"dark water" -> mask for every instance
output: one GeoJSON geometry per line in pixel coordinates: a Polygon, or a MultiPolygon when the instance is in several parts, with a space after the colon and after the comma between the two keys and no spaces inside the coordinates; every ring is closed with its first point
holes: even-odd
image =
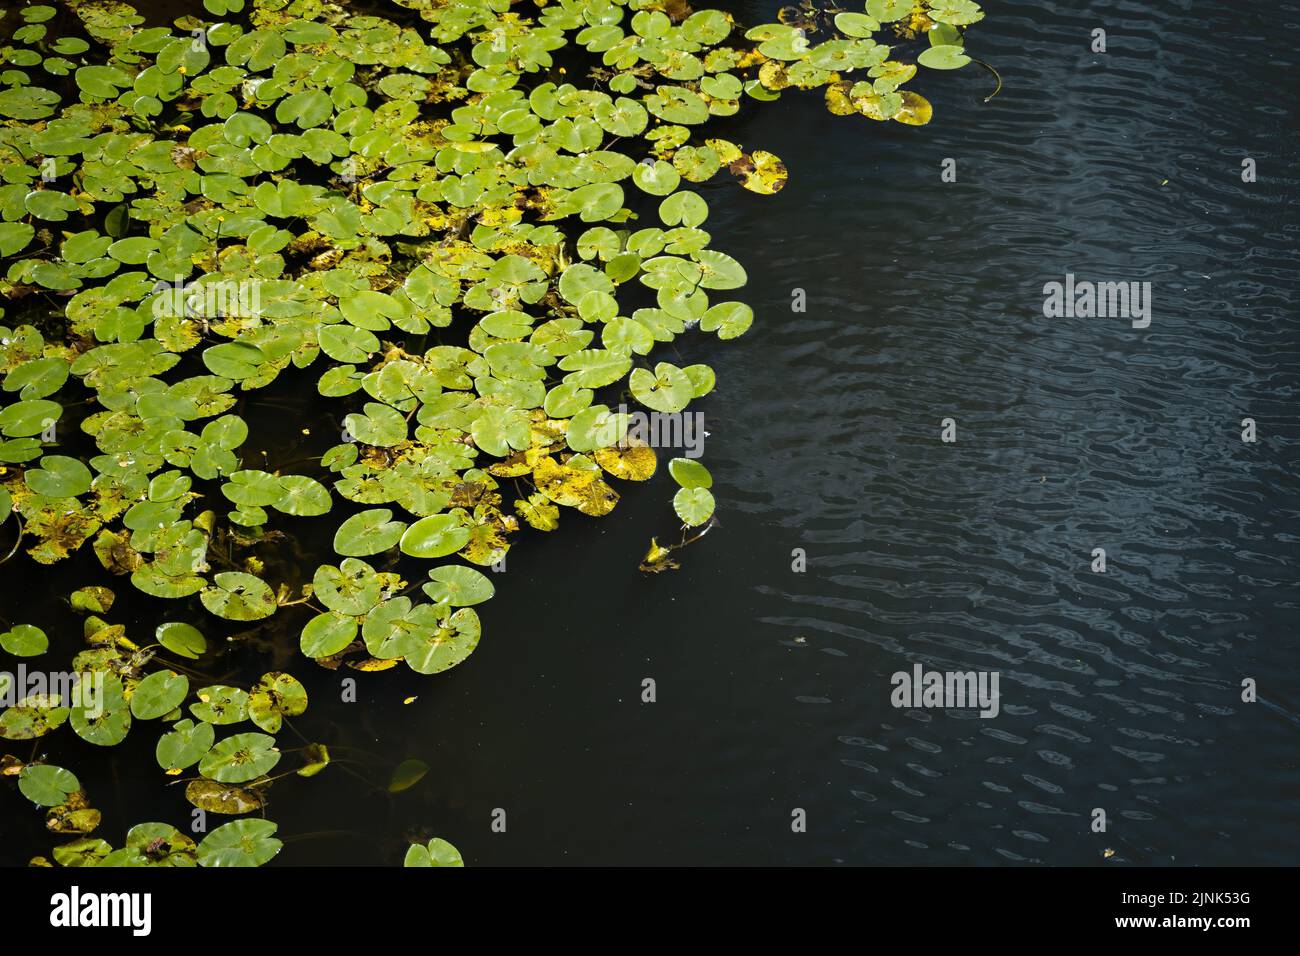
{"type": "MultiPolygon", "coordinates": [[[[281,862],[396,864],[410,835],[447,836],[472,864],[891,864],[1096,863],[1189,864],[1298,862],[1300,665],[1297,661],[1300,337],[1296,164],[1295,3],[990,3],[968,44],[1006,83],[991,102],[992,75],[974,66],[916,84],[935,104],[935,121],[921,129],[828,115],[811,96],[751,110],[723,135],[780,154],[793,174],[779,197],[755,198],[720,180],[707,187],[715,245],[746,263],[758,322],[740,341],[683,348],[684,358],[714,365],[720,386],[704,404],[721,526],[685,552],[683,570],[649,578],[635,568],[651,534],[671,535],[668,475],[629,493],[607,520],[570,519],[555,536],[521,535],[483,615],[484,639],[469,663],[434,680],[396,673],[362,677],[358,704],[338,703],[339,674],[298,667],[314,697],[299,729],[356,761],[345,768],[381,781],[402,758],[421,758],[434,769],[415,789],[392,796],[334,767],[316,780],[278,785],[270,812],[290,841],[281,862]],[[889,676],[916,663],[938,670],[998,670],[1000,716],[892,708],[889,676]],[[1043,317],[1042,284],[1065,277],[1152,283],[1153,322],[1043,317]],[[1107,30],[1107,54],[1089,51],[1093,28],[1107,30]],[[1259,702],[1241,702],[1242,679],[1258,681],[1259,702]],[[1107,811],[1108,832],[1089,832],[1094,807],[1107,811]],[[642,679],[656,680],[657,703],[640,703],[642,679]],[[940,442],[941,419],[955,419],[958,441],[940,442]],[[1242,183],[1242,158],[1257,161],[1258,182],[1242,183]],[[1241,442],[1245,417],[1257,421],[1259,442],[1241,442]],[[793,809],[807,811],[807,833],[791,833],[793,809]],[[1089,570],[1096,547],[1107,550],[1106,574],[1089,570]],[[943,159],[957,160],[957,182],[941,182],[943,159]],[[490,831],[493,809],[506,810],[507,832],[490,831]],[[807,572],[790,570],[794,548],[807,551],[807,572]],[[807,292],[807,312],[791,311],[793,289],[807,292]]],[[[71,763],[100,799],[109,840],[140,819],[187,820],[179,793],[158,791],[143,733],[137,758],[71,763]]],[[[331,424],[302,401],[258,414],[260,446],[284,451],[299,429],[331,424]]],[[[9,796],[2,824],[16,860],[49,844],[9,796]]],[[[45,587],[44,608],[61,592],[32,575],[26,597],[4,590],[8,618],[45,587]]],[[[751,25],[772,18],[776,3],[721,4],[751,25]]]]}

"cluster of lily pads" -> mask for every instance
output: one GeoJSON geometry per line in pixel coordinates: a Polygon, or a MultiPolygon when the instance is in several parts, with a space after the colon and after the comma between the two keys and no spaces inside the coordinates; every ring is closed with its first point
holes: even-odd
{"type": "MultiPolygon", "coordinates": [[[[655,354],[686,336],[741,336],[754,321],[750,306],[727,296],[747,281],[740,262],[713,247],[702,185],[722,176],[761,196],[779,192],[789,174],[773,153],[702,134],[709,121],[792,90],[822,90],[829,111],[917,125],[930,120],[931,104],[904,86],[922,67],[947,71],[968,64],[962,30],[983,17],[971,0],[869,0],[861,11],[785,8],[779,22],[745,29],[730,14],[667,0],[391,0],[383,16],[325,0],[204,0],[208,14],[156,28],[119,0],[68,0],[11,11],[0,61],[0,287],[12,316],[0,331],[0,528],[43,565],[89,548],[105,571],[148,595],[234,622],[259,622],[295,604],[313,609],[297,636],[302,654],[328,667],[437,673],[465,661],[481,639],[477,606],[495,593],[482,569],[501,562],[522,525],[550,532],[566,507],[599,518],[619,502],[615,482],[648,480],[658,468],[656,452],[628,435],[628,415],[612,411],[627,395],[652,412],[680,413],[716,385],[707,364],[678,365],[655,354]],[[274,466],[249,454],[240,399],[281,379],[310,382],[339,409],[338,441],[321,444],[307,467],[274,466]],[[276,579],[258,549],[302,517],[337,516],[333,558],[304,582],[276,579]],[[77,429],[95,446],[94,454],[69,455],[77,429]],[[414,566],[428,578],[417,593],[403,577],[414,566]]],[[[156,758],[164,777],[192,773],[184,794],[197,808],[234,815],[260,811],[282,755],[274,734],[308,705],[302,683],[277,670],[245,688],[204,680],[200,667],[217,653],[192,623],[168,622],[147,642],[106,621],[114,592],[93,584],[70,597],[87,621],[72,671],[103,680],[95,712],[51,694],[28,697],[0,715],[0,737],[34,740],[63,726],[99,747],[120,743],[135,722],[161,722],[156,758]]],[[[51,854],[62,865],[261,865],[280,850],[273,822],[249,817],[219,826],[197,843],[166,823],[135,826],[120,849],[90,835],[100,822],[75,774],[37,756],[0,767],[46,815],[51,832],[76,836],[51,854]]],[[[705,466],[675,458],[673,507],[684,529],[707,527],[715,506],[705,466]]],[[[46,635],[22,623],[0,636],[8,654],[45,654],[46,635]]],[[[455,847],[437,839],[408,851],[406,865],[460,865],[455,847]]],[[[312,743],[291,775],[311,776],[329,764],[328,749],[312,743]]],[[[661,570],[668,550],[655,544],[642,567],[661,570]]]]}

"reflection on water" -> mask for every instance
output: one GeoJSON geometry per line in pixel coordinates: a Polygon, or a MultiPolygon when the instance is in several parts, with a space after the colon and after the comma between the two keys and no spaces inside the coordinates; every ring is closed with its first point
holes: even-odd
{"type": "MultiPolygon", "coordinates": [[[[648,578],[635,569],[651,535],[671,532],[668,475],[629,493],[608,520],[570,520],[555,536],[523,536],[483,613],[484,639],[470,663],[434,680],[397,672],[364,677],[356,705],[339,702],[338,674],[299,667],[314,700],[298,728],[348,760],[306,785],[280,787],[271,809],[296,863],[398,863],[406,835],[426,830],[455,841],[471,865],[566,863],[1100,863],[1107,848],[1116,863],[1294,863],[1300,689],[1296,659],[1300,345],[1296,268],[1295,85],[1279,32],[1298,19],[1294,2],[1231,10],[1214,3],[1073,4],[989,1],[971,51],[998,68],[1006,86],[987,104],[993,77],[975,67],[925,77],[936,120],[920,129],[831,116],[794,96],[735,121],[724,136],[778,153],[793,172],[784,193],[761,200],[720,181],[706,187],[717,245],[746,262],[758,322],[741,341],[682,349],[683,359],[713,364],[720,387],[703,405],[722,526],[685,552],[683,570],[648,578]],[[999,671],[1000,714],[891,707],[889,675],[917,664],[936,671],[999,671]],[[1151,282],[1152,321],[1044,317],[1042,284],[1070,274],[1093,281],[1151,282]],[[411,756],[434,768],[416,788],[393,796],[366,785],[411,756]],[[1109,53],[1090,53],[1090,32],[1106,28],[1109,53]],[[1258,681],[1259,703],[1241,703],[1242,679],[1258,681]],[[1242,418],[1256,420],[1259,442],[1241,442],[1242,418]],[[1257,161],[1258,182],[1241,182],[1242,158],[1257,161]],[[1095,807],[1107,812],[1107,833],[1090,833],[1095,807]],[[807,811],[807,833],[790,832],[794,810],[807,811]],[[493,810],[506,810],[506,833],[489,830],[493,810]],[[944,159],[956,160],[957,182],[940,181],[944,159]],[[807,312],[790,310],[794,289],[807,292],[807,312]],[[941,442],[942,420],[953,419],[957,441],[941,442]],[[1106,550],[1106,573],[1092,572],[1095,548],[1106,550]],[[655,680],[656,702],[641,702],[644,679],[655,680]],[[807,551],[806,573],[791,570],[798,548],[807,551]]],[[[149,762],[141,754],[99,755],[77,764],[114,836],[142,817],[181,821],[175,792],[140,805],[140,783],[116,777],[149,762]]],[[[309,412],[312,375],[294,405],[263,409],[257,447],[284,449],[301,428],[333,429],[330,410],[309,412]]],[[[6,813],[5,839],[26,853],[46,848],[38,824],[6,813]]],[[[733,5],[748,23],[771,19],[776,3],[733,5]]],[[[301,621],[287,615],[277,642],[291,649],[301,621]]],[[[233,655],[232,667],[258,667],[253,651],[233,655]]],[[[64,592],[36,577],[50,606],[64,592]]]]}

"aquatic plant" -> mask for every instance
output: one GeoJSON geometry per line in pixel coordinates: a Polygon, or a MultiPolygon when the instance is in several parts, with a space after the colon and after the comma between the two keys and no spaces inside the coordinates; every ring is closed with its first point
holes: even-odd
{"type": "MultiPolygon", "coordinates": [[[[49,565],[89,548],[105,572],[176,609],[149,640],[109,622],[115,593],[92,582],[69,597],[86,619],[75,694],[30,694],[0,714],[0,736],[12,742],[41,738],[64,727],[93,746],[115,746],[133,731],[155,733],[159,778],[187,775],[184,798],[203,811],[240,816],[264,809],[268,789],[283,776],[315,776],[331,761],[322,743],[298,749],[288,771],[275,735],[309,704],[301,682],[274,668],[249,687],[225,684],[202,674],[219,652],[205,639],[199,613],[254,626],[295,606],[312,609],[296,631],[302,655],[327,667],[438,673],[463,663],[482,638],[477,606],[496,590],[479,569],[502,561],[521,526],[554,531],[564,508],[603,517],[619,503],[618,483],[648,480],[658,468],[655,450],[628,438],[628,417],[608,402],[625,394],[652,412],[679,413],[715,387],[712,369],[650,357],[681,336],[740,337],[755,319],[751,307],[729,296],[747,282],[743,265],[711,244],[708,202],[691,187],[722,176],[763,197],[781,191],[789,171],[773,153],[703,134],[710,121],[790,91],[820,90],[831,113],[915,125],[930,121],[931,104],[907,86],[921,69],[952,70],[968,64],[962,30],[983,16],[970,0],[869,0],[862,11],[785,8],[779,22],[743,29],[729,14],[672,0],[394,0],[380,12],[321,0],[203,0],[207,13],[157,28],[119,0],[72,0],[10,12],[0,83],[0,285],[12,314],[0,331],[0,522],[33,561],[49,565]],[[306,375],[340,414],[339,440],[320,441],[310,462],[274,462],[250,452],[240,396],[306,375]],[[333,558],[303,579],[267,547],[292,535],[296,518],[333,516],[333,558]],[[427,574],[418,592],[403,576],[412,566],[427,574]]],[[[244,817],[215,828],[197,843],[167,823],[134,826],[119,849],[92,835],[101,820],[75,773],[39,758],[4,757],[2,771],[68,841],[51,851],[59,865],[260,866],[281,850],[274,822],[244,817]]],[[[667,466],[678,488],[671,505],[683,529],[708,529],[715,507],[708,468],[682,457],[667,466]]],[[[50,644],[40,629],[19,623],[0,635],[6,653],[39,657],[50,644]]],[[[456,848],[437,838],[406,853],[407,866],[461,866],[456,848]]],[[[394,793],[423,777],[424,765],[395,772],[394,793]]],[[[654,541],[643,569],[676,566],[654,541]]]]}

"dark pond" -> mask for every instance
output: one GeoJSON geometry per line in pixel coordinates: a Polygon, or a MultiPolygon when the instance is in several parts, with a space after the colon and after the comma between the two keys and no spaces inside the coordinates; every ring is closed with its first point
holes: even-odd
{"type": "MultiPolygon", "coordinates": [[[[744,338],[685,356],[715,366],[720,387],[703,405],[721,526],[683,552],[683,569],[650,578],[636,569],[651,535],[672,536],[668,475],[630,492],[608,519],[569,519],[556,535],[521,534],[483,616],[484,638],[470,662],[436,679],[400,673],[361,676],[357,704],[339,702],[340,673],[296,666],[314,700],[297,727],[352,762],[276,788],[270,813],[289,842],[280,863],[397,865],[409,836],[444,835],[474,864],[1102,864],[1154,864],[1295,863],[1300,855],[1294,808],[1300,795],[1300,561],[1300,295],[1296,174],[1296,4],[988,2],[969,49],[1002,74],[1003,90],[979,67],[925,77],[936,118],[924,129],[828,115],[813,95],[749,110],[722,135],[781,155],[792,179],[777,198],[753,197],[720,180],[707,188],[715,245],[745,262],[758,321],[744,338]],[[890,675],[919,663],[928,669],[1000,672],[999,716],[891,707],[890,675]],[[1151,282],[1150,327],[1119,318],[1045,318],[1043,284],[1071,273],[1081,280],[1151,282]],[[394,796],[370,786],[408,757],[433,768],[416,787],[394,796]],[[1242,679],[1258,682],[1259,702],[1241,702],[1242,679]],[[1094,807],[1107,812],[1107,833],[1090,832],[1094,807]],[[1255,419],[1259,441],[1242,442],[1242,418],[1255,419]],[[1093,29],[1106,30],[1107,53],[1091,52],[1093,29]],[[1107,572],[1091,572],[1093,549],[1106,549],[1107,572]],[[940,441],[942,419],[955,420],[957,442],[940,441]],[[794,809],[807,811],[807,833],[791,832],[794,809]],[[641,703],[643,679],[656,681],[657,702],[641,703]],[[806,549],[807,572],[791,571],[794,548],[806,549]],[[1257,163],[1258,182],[1242,182],[1245,157],[1257,163]],[[506,833],[491,831],[494,809],[505,809],[506,833]],[[956,160],[957,182],[941,180],[945,159],[956,160]],[[807,312],[791,311],[795,289],[806,292],[807,312]]],[[[186,825],[188,809],[176,789],[161,790],[149,757],[155,734],[120,753],[67,756],[104,812],[107,839],[146,818],[186,825]]],[[[334,429],[333,411],[314,411],[310,374],[298,394],[244,407],[257,429],[249,444],[281,461],[316,450],[299,431],[334,429]]],[[[11,561],[5,568],[0,613],[69,631],[64,582],[11,561]]],[[[49,849],[39,817],[6,792],[0,822],[6,863],[49,849]]],[[[748,24],[772,19],[777,3],[721,3],[748,24]]],[[[268,639],[292,651],[301,619],[288,612],[268,639]]],[[[242,649],[229,662],[256,675],[263,654],[242,649]]]]}

